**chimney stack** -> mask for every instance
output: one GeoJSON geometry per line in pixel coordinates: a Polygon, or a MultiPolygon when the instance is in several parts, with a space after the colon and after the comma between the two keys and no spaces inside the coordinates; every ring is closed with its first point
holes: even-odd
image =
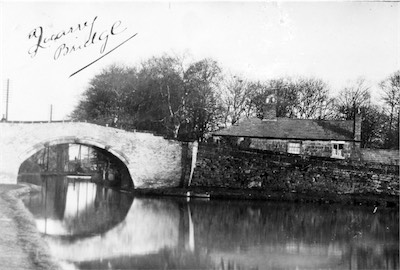
{"type": "Polygon", "coordinates": [[[274,94],[270,94],[266,99],[265,103],[263,107],[263,121],[276,121],[277,119],[276,114],[277,100],[274,94]]]}

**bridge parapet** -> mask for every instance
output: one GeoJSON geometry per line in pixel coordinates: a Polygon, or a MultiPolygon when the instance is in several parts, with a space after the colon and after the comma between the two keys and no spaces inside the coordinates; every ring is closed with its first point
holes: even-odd
{"type": "Polygon", "coordinates": [[[136,188],[164,187],[179,186],[182,171],[182,143],[174,140],[168,140],[160,136],[156,136],[150,133],[136,132],[129,132],[124,130],[87,123],[79,122],[61,122],[23,123],[1,122],[0,127],[0,183],[16,184],[19,167],[29,157],[46,146],[67,143],[75,143],[98,147],[104,149],[119,158],[127,167],[136,188]]]}

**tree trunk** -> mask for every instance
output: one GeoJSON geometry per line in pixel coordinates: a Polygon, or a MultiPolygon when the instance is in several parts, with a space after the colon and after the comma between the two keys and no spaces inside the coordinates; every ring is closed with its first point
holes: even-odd
{"type": "Polygon", "coordinates": [[[173,137],[175,139],[177,139],[179,132],[180,127],[180,123],[176,123],[174,124],[173,137]]]}

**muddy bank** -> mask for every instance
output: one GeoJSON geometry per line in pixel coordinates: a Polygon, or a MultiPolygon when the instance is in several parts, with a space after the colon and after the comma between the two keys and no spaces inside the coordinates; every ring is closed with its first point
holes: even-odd
{"type": "MultiPolygon", "coordinates": [[[[16,247],[4,247],[4,249],[19,249],[19,254],[15,253],[15,258],[10,258],[14,260],[14,261],[22,258],[27,261],[19,262],[20,266],[15,266],[18,268],[22,267],[26,269],[41,269],[45,270],[62,269],[50,255],[50,251],[47,244],[38,231],[37,231],[34,219],[30,212],[26,209],[19,197],[31,192],[38,192],[39,187],[32,185],[25,184],[23,185],[0,185],[0,197],[3,201],[2,208],[2,212],[8,212],[9,217],[16,226],[8,228],[1,227],[2,230],[7,229],[16,236],[17,243],[13,243],[16,247]]],[[[16,269],[13,265],[9,265],[9,269],[16,269]]]]}
{"type": "Polygon", "coordinates": [[[361,205],[383,207],[399,207],[399,197],[394,195],[360,194],[345,194],[323,193],[309,193],[287,192],[269,191],[253,189],[238,189],[220,188],[198,187],[191,187],[189,188],[175,188],[153,189],[135,189],[123,190],[124,192],[128,192],[138,196],[182,196],[187,197],[189,192],[189,196],[211,199],[226,199],[249,200],[257,200],[284,201],[298,203],[339,204],[348,205],[361,205]]]}

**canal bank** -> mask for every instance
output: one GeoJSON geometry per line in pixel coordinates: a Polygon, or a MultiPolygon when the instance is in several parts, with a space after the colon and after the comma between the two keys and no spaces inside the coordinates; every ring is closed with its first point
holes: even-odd
{"type": "Polygon", "coordinates": [[[26,209],[19,196],[36,190],[39,188],[32,185],[0,185],[0,226],[1,230],[0,243],[0,269],[41,269],[46,270],[61,269],[53,259],[50,254],[48,247],[46,243],[37,230],[32,214],[26,209]]]}
{"type": "Polygon", "coordinates": [[[191,198],[196,198],[212,200],[258,200],[284,202],[303,203],[329,204],[352,205],[358,205],[371,206],[373,210],[375,207],[392,208],[399,208],[399,197],[394,195],[362,194],[349,194],[321,193],[311,192],[307,193],[268,191],[255,189],[239,189],[200,187],[191,187],[189,188],[174,188],[152,189],[140,189],[122,190],[122,192],[128,192],[133,194],[136,196],[175,196],[191,198]]]}

